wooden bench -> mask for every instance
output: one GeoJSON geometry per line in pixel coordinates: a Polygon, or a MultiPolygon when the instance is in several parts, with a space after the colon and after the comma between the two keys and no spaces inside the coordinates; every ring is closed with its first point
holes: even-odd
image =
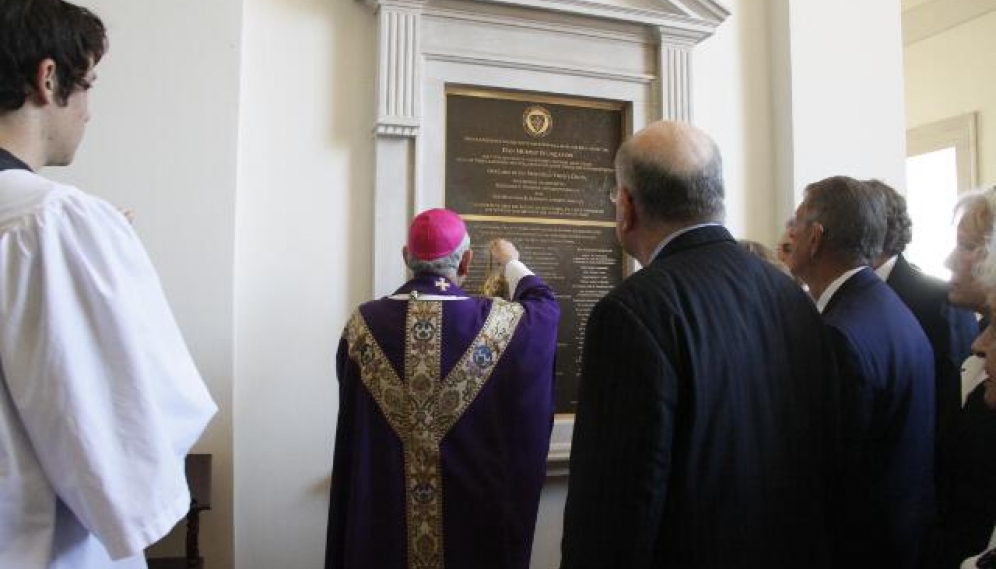
{"type": "Polygon", "coordinates": [[[212,454],[191,454],[186,457],[185,466],[186,476],[191,496],[191,505],[186,518],[186,553],[184,557],[174,557],[152,558],[147,559],[149,569],[204,569],[204,559],[200,556],[199,545],[199,518],[200,512],[211,509],[211,464],[212,454]]]}

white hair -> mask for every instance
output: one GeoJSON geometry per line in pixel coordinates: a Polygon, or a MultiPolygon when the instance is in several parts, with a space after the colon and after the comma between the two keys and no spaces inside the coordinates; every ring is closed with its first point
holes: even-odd
{"type": "Polygon", "coordinates": [[[461,242],[454,251],[445,256],[430,260],[422,260],[415,257],[409,252],[406,253],[405,258],[406,265],[414,273],[429,273],[439,275],[447,278],[451,280],[456,280],[458,268],[463,255],[470,248],[470,240],[469,235],[465,234],[461,242]]]}
{"type": "Polygon", "coordinates": [[[988,188],[966,193],[960,198],[955,210],[960,217],[975,214],[978,224],[984,226],[984,242],[981,246],[985,248],[984,256],[973,268],[973,273],[983,287],[990,290],[996,289],[996,222],[996,185],[988,188]]]}

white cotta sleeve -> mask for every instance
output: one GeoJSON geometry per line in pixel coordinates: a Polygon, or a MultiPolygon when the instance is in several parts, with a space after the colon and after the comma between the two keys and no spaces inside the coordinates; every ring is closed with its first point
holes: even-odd
{"type": "Polygon", "coordinates": [[[187,512],[190,500],[184,474],[184,458],[217,409],[194,364],[168,306],[159,279],[139,239],[122,215],[109,204],[70,188],[0,236],[0,265],[4,269],[0,303],[0,355],[10,394],[29,439],[56,494],[86,528],[101,541],[113,560],[135,555],[167,533],[187,512]]]}
{"type": "Polygon", "coordinates": [[[517,287],[522,278],[534,274],[526,265],[518,260],[510,260],[505,266],[505,277],[509,287],[509,296],[514,298],[517,287]]]}

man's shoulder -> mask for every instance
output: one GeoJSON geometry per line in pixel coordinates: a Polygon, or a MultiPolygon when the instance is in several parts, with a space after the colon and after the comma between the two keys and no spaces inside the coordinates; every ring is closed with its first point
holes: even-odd
{"type": "Polygon", "coordinates": [[[94,196],[89,195],[74,187],[44,177],[30,171],[16,170],[0,171],[0,231],[4,232],[27,225],[41,216],[73,204],[85,208],[97,206],[102,207],[107,206],[106,202],[94,196]]]}
{"type": "MultiPolygon", "coordinates": [[[[707,297],[721,298],[739,296],[730,287],[740,288],[740,282],[732,278],[734,264],[743,269],[743,265],[718,259],[716,255],[697,255],[693,257],[672,258],[665,255],[630,275],[603,297],[601,304],[613,304],[631,310],[637,319],[656,318],[663,312],[682,310],[681,306],[691,299],[707,297]]],[[[790,279],[784,279],[793,286],[790,279]]],[[[732,249],[738,248],[734,243],[732,249]]]]}
{"type": "Polygon", "coordinates": [[[901,257],[886,282],[905,301],[909,304],[914,303],[942,304],[946,302],[948,289],[948,285],[942,280],[924,272],[901,257]]]}
{"type": "Polygon", "coordinates": [[[912,312],[893,290],[877,277],[873,279],[864,279],[859,286],[842,286],[837,293],[839,297],[832,300],[834,306],[824,314],[828,324],[842,332],[860,345],[873,350],[884,344],[890,344],[897,347],[906,346],[912,350],[930,354],[929,342],[922,328],[912,312]]]}
{"type": "Polygon", "coordinates": [[[378,318],[386,312],[392,309],[400,310],[403,315],[403,309],[406,305],[406,301],[399,299],[394,299],[389,296],[368,300],[356,306],[350,316],[350,319],[373,319],[378,318]]]}
{"type": "Polygon", "coordinates": [[[741,299],[752,296],[776,296],[782,301],[796,301],[807,304],[812,303],[800,286],[789,276],[771,264],[750,253],[733,241],[716,241],[679,255],[660,257],[643,270],[639,271],[626,280],[634,292],[667,290],[674,294],[690,294],[698,296],[734,296],[741,299]]]}
{"type": "Polygon", "coordinates": [[[903,303],[895,291],[883,281],[877,278],[872,279],[863,273],[858,273],[845,282],[835,293],[824,313],[828,320],[835,321],[848,322],[881,319],[891,320],[910,316],[910,311],[903,303]]]}
{"type": "Polygon", "coordinates": [[[7,226],[21,218],[37,212],[66,195],[66,188],[60,184],[29,171],[17,170],[0,171],[0,226],[7,226]]]}
{"type": "Polygon", "coordinates": [[[648,302],[659,303],[674,295],[676,284],[674,280],[672,271],[662,268],[660,264],[655,263],[629,275],[604,296],[601,303],[628,306],[643,304],[648,302]]]}
{"type": "MultiPolygon", "coordinates": [[[[385,317],[392,318],[398,317],[403,318],[407,311],[409,300],[406,294],[393,294],[386,296],[369,300],[357,305],[350,317],[361,317],[368,319],[385,317]]],[[[480,312],[489,310],[495,303],[495,299],[489,297],[467,296],[444,300],[440,300],[444,311],[467,311],[480,312]]],[[[503,303],[514,307],[519,305],[508,300],[503,303]]]]}
{"type": "Polygon", "coordinates": [[[978,327],[975,315],[972,311],[951,305],[948,296],[948,285],[944,281],[923,272],[910,265],[894,282],[891,275],[888,282],[900,299],[907,305],[926,333],[934,346],[935,350],[946,351],[950,349],[948,338],[954,335],[956,343],[964,344],[965,349],[977,333],[978,327]]]}

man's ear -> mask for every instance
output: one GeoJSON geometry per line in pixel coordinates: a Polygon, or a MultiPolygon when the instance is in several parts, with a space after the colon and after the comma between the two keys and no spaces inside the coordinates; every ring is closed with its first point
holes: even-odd
{"type": "Polygon", "coordinates": [[[619,229],[623,232],[628,232],[635,228],[638,220],[638,215],[631,195],[627,187],[621,186],[619,190],[616,206],[619,210],[620,215],[619,224],[619,229]]]}
{"type": "Polygon", "coordinates": [[[39,63],[36,72],[34,80],[34,90],[39,102],[47,104],[58,103],[57,91],[58,87],[58,80],[56,72],[57,66],[54,60],[50,58],[46,58],[39,63]]]}
{"type": "Polygon", "coordinates": [[[814,222],[812,230],[810,233],[810,253],[811,257],[815,257],[820,252],[825,241],[825,228],[820,222],[814,222]]]}
{"type": "Polygon", "coordinates": [[[473,256],[473,249],[469,248],[463,253],[457,270],[457,275],[463,277],[469,274],[469,266],[472,260],[473,256]]]}

